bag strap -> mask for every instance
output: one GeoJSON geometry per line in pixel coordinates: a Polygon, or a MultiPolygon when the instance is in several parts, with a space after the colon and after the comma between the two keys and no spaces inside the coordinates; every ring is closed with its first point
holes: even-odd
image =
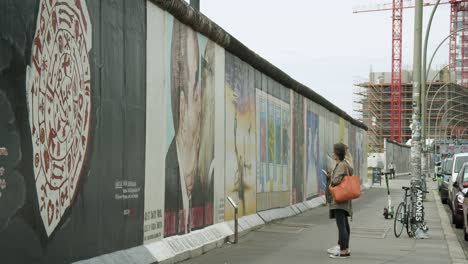
{"type": "Polygon", "coordinates": [[[352,176],[349,171],[349,165],[347,161],[345,159],[346,165],[347,175],[350,176],[352,176]]]}

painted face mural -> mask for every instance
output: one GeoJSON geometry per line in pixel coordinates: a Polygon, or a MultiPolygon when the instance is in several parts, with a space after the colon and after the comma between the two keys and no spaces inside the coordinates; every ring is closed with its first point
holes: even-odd
{"type": "Polygon", "coordinates": [[[27,71],[26,86],[26,91],[28,99],[28,109],[33,148],[33,165],[40,213],[47,235],[51,234],[59,223],[66,209],[70,206],[77,191],[78,183],[85,160],[88,146],[90,124],[91,104],[90,67],[88,54],[91,49],[91,23],[85,1],[40,1],[36,29],[33,42],[31,64],[27,71]]]}
{"type": "Polygon", "coordinates": [[[170,86],[170,99],[172,120],[168,133],[173,132],[166,158],[165,179],[165,236],[185,233],[187,228],[196,229],[213,223],[213,199],[214,147],[214,43],[198,36],[196,32],[174,19],[173,25],[171,49],[170,86]]]}

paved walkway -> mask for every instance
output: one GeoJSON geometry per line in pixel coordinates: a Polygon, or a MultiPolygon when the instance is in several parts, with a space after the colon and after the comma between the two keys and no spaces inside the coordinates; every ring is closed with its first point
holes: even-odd
{"type": "MultiPolygon", "coordinates": [[[[316,208],[301,215],[268,225],[241,238],[238,245],[228,245],[193,259],[188,260],[184,263],[202,264],[218,263],[254,263],[258,264],[285,263],[357,263],[361,264],[374,263],[425,263],[429,264],[462,263],[468,263],[458,241],[455,236],[435,190],[436,184],[430,180],[429,185],[430,192],[425,203],[426,218],[429,229],[430,239],[416,240],[408,237],[404,232],[400,238],[395,238],[393,231],[393,220],[385,220],[382,215],[383,209],[387,204],[386,188],[378,186],[364,192],[361,198],[353,203],[355,215],[351,227],[351,235],[350,248],[352,253],[350,259],[330,259],[325,251],[329,247],[336,244],[338,233],[334,220],[328,219],[328,207],[316,208]]],[[[403,194],[401,186],[409,184],[409,176],[390,181],[393,202],[396,208],[403,194]]]]}

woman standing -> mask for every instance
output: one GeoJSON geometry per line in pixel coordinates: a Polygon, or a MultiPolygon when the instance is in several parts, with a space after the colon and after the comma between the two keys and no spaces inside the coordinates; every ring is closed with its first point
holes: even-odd
{"type": "MultiPolygon", "coordinates": [[[[338,203],[331,196],[330,209],[330,218],[335,218],[337,224],[339,235],[338,246],[330,248],[328,252],[331,258],[346,258],[350,256],[349,246],[350,230],[348,219],[348,217],[352,217],[352,204],[351,200],[338,203]]],[[[336,143],[333,147],[333,158],[337,162],[330,176],[330,185],[335,186],[339,185],[344,177],[344,176],[353,175],[353,169],[350,163],[345,160],[345,158],[347,151],[347,146],[341,143],[336,143]]]]}

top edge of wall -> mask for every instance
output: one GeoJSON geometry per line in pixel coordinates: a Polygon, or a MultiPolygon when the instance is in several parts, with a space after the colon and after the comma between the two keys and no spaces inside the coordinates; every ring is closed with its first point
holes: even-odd
{"type": "Polygon", "coordinates": [[[194,9],[186,2],[182,0],[149,0],[162,9],[168,12],[183,23],[191,27],[195,30],[199,32],[218,44],[226,50],[239,58],[266,75],[292,90],[315,102],[348,121],[352,124],[367,131],[368,127],[366,125],[350,116],[344,111],[308,87],[300,83],[272,64],[251,50],[207,17],[194,9]]]}
{"type": "Polygon", "coordinates": [[[386,141],[390,143],[398,145],[402,147],[410,148],[412,147],[405,144],[399,143],[390,139],[387,139],[386,137],[386,141]]]}

